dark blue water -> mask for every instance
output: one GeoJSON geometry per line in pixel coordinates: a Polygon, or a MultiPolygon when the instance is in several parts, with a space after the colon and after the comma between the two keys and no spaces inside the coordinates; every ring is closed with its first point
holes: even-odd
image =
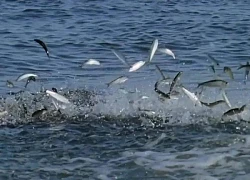
{"type": "MultiPolygon", "coordinates": [[[[6,0],[0,2],[0,40],[0,73],[1,77],[0,82],[0,125],[0,175],[1,179],[154,179],[183,179],[210,180],[214,179],[237,180],[248,179],[250,171],[249,162],[250,133],[248,122],[250,118],[249,104],[249,82],[244,83],[244,69],[237,70],[240,64],[245,64],[249,59],[249,49],[250,5],[248,1],[173,1],[167,0],[151,1],[133,0],[81,1],[62,0],[52,1],[16,1],[6,0]],[[220,105],[213,108],[195,106],[193,102],[181,92],[176,99],[161,101],[154,90],[154,83],[162,77],[155,69],[156,64],[168,75],[172,78],[180,71],[184,71],[180,81],[190,92],[195,92],[198,83],[216,78],[230,82],[226,91],[233,108],[247,104],[246,109],[238,116],[233,116],[225,120],[220,117],[229,109],[226,105],[220,105]],[[112,53],[111,48],[117,49],[125,55],[129,64],[147,60],[153,39],[159,39],[159,48],[168,48],[174,52],[176,59],[157,51],[150,65],[145,66],[133,73],[112,53]],[[56,111],[51,99],[43,90],[57,88],[60,94],[68,98],[71,103],[65,106],[60,104],[61,112],[56,111]],[[25,81],[16,82],[17,77],[25,73],[34,73],[38,75],[36,82],[31,81],[25,89],[25,81]],[[107,83],[123,74],[129,78],[124,84],[107,87],[107,83]],[[208,66],[213,64],[208,57],[208,53],[220,62],[220,66],[215,68],[215,75],[208,66]],[[42,48],[34,39],[40,39],[46,43],[50,53],[50,59],[42,48]],[[231,80],[223,71],[224,66],[231,66],[235,79],[231,80]],[[100,60],[101,66],[82,66],[89,59],[100,60]],[[45,114],[34,118],[31,113],[44,107],[48,108],[45,114]],[[14,82],[14,88],[6,87],[7,80],[14,82]]],[[[208,102],[221,99],[220,90],[207,88],[203,93],[202,100],[208,102]]],[[[160,90],[167,92],[169,87],[162,85],[160,90]]]]}

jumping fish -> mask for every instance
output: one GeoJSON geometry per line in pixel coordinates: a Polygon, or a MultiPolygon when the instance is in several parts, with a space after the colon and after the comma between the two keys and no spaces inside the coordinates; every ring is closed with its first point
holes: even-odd
{"type": "Polygon", "coordinates": [[[115,49],[111,49],[111,50],[120,61],[127,66],[130,67],[130,66],[127,61],[125,56],[119,51],[115,49]]]}
{"type": "Polygon", "coordinates": [[[201,86],[214,87],[225,88],[227,85],[229,83],[223,80],[211,80],[201,83],[198,84],[198,88],[201,86]]]}
{"type": "Polygon", "coordinates": [[[246,64],[247,65],[240,65],[237,70],[244,68],[250,70],[250,65],[248,61],[246,64]]]}
{"type": "Polygon", "coordinates": [[[108,88],[110,85],[117,84],[121,84],[127,81],[129,79],[125,76],[121,76],[117,78],[108,83],[107,84],[108,88]]]}
{"type": "Polygon", "coordinates": [[[246,106],[246,105],[241,106],[243,107],[238,108],[234,108],[227,111],[222,115],[225,116],[230,116],[234,115],[239,114],[244,111],[244,110],[246,106]]]}
{"type": "Polygon", "coordinates": [[[161,96],[159,97],[163,97],[167,99],[170,99],[170,95],[165,93],[158,89],[158,82],[159,84],[158,80],[155,84],[155,89],[154,89],[156,93],[157,93],[161,96]]]}
{"type": "Polygon", "coordinates": [[[231,108],[232,107],[228,98],[227,98],[225,90],[222,90],[222,96],[229,108],[231,108]]]}
{"type": "Polygon", "coordinates": [[[224,103],[226,102],[223,100],[219,100],[217,101],[208,103],[206,102],[200,101],[201,104],[208,107],[212,108],[217,105],[224,103]]]}
{"type": "Polygon", "coordinates": [[[147,62],[148,63],[150,63],[151,62],[156,51],[158,47],[158,39],[155,39],[152,44],[150,49],[150,53],[149,58],[147,62]]]}
{"type": "Polygon", "coordinates": [[[213,57],[209,54],[207,54],[207,55],[211,61],[212,61],[215,66],[219,66],[219,62],[213,57]]]}
{"type": "Polygon", "coordinates": [[[250,69],[250,65],[248,61],[246,64],[247,65],[240,65],[240,68],[239,66],[238,70],[244,68],[245,68],[245,81],[244,79],[246,85],[246,81],[247,81],[250,69]]]}
{"type": "Polygon", "coordinates": [[[137,62],[131,66],[131,69],[130,67],[129,72],[133,72],[136,71],[142,67],[146,62],[144,61],[139,61],[137,62]]]}
{"type": "Polygon", "coordinates": [[[45,43],[42,41],[38,39],[34,39],[34,41],[41,45],[45,51],[48,57],[50,58],[48,49],[45,43]]]}
{"type": "Polygon", "coordinates": [[[233,73],[230,67],[224,67],[223,71],[224,69],[224,73],[227,73],[230,78],[233,79],[234,79],[233,73]]]}
{"type": "Polygon", "coordinates": [[[34,78],[38,77],[38,75],[29,73],[25,74],[23,74],[19,76],[16,80],[16,81],[20,81],[31,77],[36,77],[34,78]]]}
{"type": "Polygon", "coordinates": [[[99,65],[102,64],[98,61],[94,59],[89,59],[88,61],[83,64],[86,65],[99,65]]]}
{"type": "Polygon", "coordinates": [[[30,76],[27,80],[25,85],[25,89],[26,88],[28,84],[32,81],[34,81],[35,83],[36,79],[34,76],[30,76]]]}
{"type": "Polygon", "coordinates": [[[170,49],[164,48],[159,48],[158,50],[159,52],[167,54],[173,57],[173,59],[176,59],[174,54],[170,49]]]}
{"type": "Polygon", "coordinates": [[[197,96],[193,93],[192,93],[183,87],[182,88],[183,92],[196,104],[194,105],[197,105],[201,107],[202,105],[200,101],[197,96]]]}
{"type": "Polygon", "coordinates": [[[179,80],[180,80],[180,76],[181,76],[183,72],[181,71],[177,73],[177,74],[174,78],[170,86],[170,89],[168,94],[170,95],[171,93],[174,89],[174,88],[179,80]]]}
{"type": "Polygon", "coordinates": [[[68,104],[70,103],[68,99],[65,97],[55,92],[48,90],[46,90],[47,95],[48,94],[57,100],[63,103],[68,104]]]}

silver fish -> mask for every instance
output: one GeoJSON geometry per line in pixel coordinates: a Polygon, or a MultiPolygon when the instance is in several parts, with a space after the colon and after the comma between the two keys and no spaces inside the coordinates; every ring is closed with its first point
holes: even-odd
{"type": "Polygon", "coordinates": [[[63,102],[61,103],[69,104],[70,102],[67,98],[55,92],[49,90],[45,90],[47,91],[45,92],[54,98],[58,101],[63,102]]]}
{"type": "Polygon", "coordinates": [[[144,66],[146,62],[144,61],[139,61],[137,62],[131,66],[131,69],[130,67],[129,72],[133,72],[138,70],[139,69],[143,66],[144,66]]]}
{"type": "Polygon", "coordinates": [[[227,73],[230,78],[233,79],[234,79],[234,76],[232,71],[230,67],[226,67],[226,65],[223,70],[224,70],[224,73],[227,73]]]}
{"type": "Polygon", "coordinates": [[[26,79],[30,77],[36,77],[34,78],[38,77],[38,75],[30,73],[26,73],[28,74],[23,74],[19,76],[16,80],[16,81],[20,81],[26,79]]]}
{"type": "Polygon", "coordinates": [[[222,115],[224,116],[230,116],[234,115],[239,114],[245,110],[246,105],[241,106],[243,107],[238,108],[234,108],[227,111],[222,115]]]}
{"type": "Polygon", "coordinates": [[[229,83],[223,80],[210,80],[202,83],[200,83],[198,85],[198,87],[203,86],[212,87],[216,87],[225,88],[227,85],[229,83]]]}
{"type": "Polygon", "coordinates": [[[174,78],[170,86],[170,89],[168,94],[170,95],[177,83],[180,79],[180,75],[181,76],[183,72],[181,71],[179,72],[178,72],[176,76],[174,78]]]}
{"type": "Polygon", "coordinates": [[[225,101],[223,100],[219,100],[217,101],[208,103],[206,102],[200,101],[201,104],[208,107],[213,108],[213,107],[223,103],[225,103],[225,101]]]}
{"type": "Polygon", "coordinates": [[[158,39],[155,39],[152,44],[150,49],[150,53],[149,58],[147,62],[147,63],[151,62],[156,51],[158,47],[158,39]]]}
{"type": "Polygon", "coordinates": [[[170,49],[165,48],[161,48],[157,50],[159,51],[159,52],[167,54],[173,57],[173,59],[177,59],[176,58],[174,54],[170,49]]]}
{"type": "Polygon", "coordinates": [[[159,84],[158,80],[155,84],[155,89],[154,87],[155,92],[159,94],[159,96],[167,99],[170,99],[170,95],[165,93],[158,89],[158,82],[159,84]]]}
{"type": "Polygon", "coordinates": [[[120,61],[127,66],[130,67],[130,66],[127,61],[125,56],[119,51],[115,49],[111,49],[111,50],[120,61]]]}
{"type": "Polygon", "coordinates": [[[195,103],[195,105],[197,105],[201,107],[202,106],[200,101],[197,96],[193,93],[192,93],[183,87],[182,88],[183,92],[191,99],[191,101],[195,103]]]}
{"type": "Polygon", "coordinates": [[[237,70],[244,68],[250,70],[250,65],[248,61],[246,64],[247,65],[240,65],[240,68],[239,66],[237,70]]]}
{"type": "Polygon", "coordinates": [[[94,59],[90,59],[84,63],[83,66],[86,65],[100,65],[102,64],[98,61],[94,59]]]}
{"type": "Polygon", "coordinates": [[[209,54],[207,54],[207,55],[211,61],[212,61],[215,66],[219,66],[219,62],[213,57],[209,54]]]}
{"type": "Polygon", "coordinates": [[[222,90],[222,96],[229,108],[231,108],[232,107],[229,100],[228,99],[226,95],[226,94],[225,90],[222,90]]]}
{"type": "Polygon", "coordinates": [[[110,85],[117,84],[121,84],[127,81],[128,79],[129,78],[125,76],[121,76],[117,78],[108,83],[107,84],[108,88],[110,85]]]}

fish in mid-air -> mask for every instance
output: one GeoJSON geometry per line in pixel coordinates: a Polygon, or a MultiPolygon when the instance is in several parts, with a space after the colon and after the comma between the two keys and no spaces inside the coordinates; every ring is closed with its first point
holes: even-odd
{"type": "Polygon", "coordinates": [[[228,82],[223,80],[208,80],[210,81],[203,82],[198,84],[198,88],[202,86],[213,87],[225,88],[227,86],[228,82]]]}
{"type": "Polygon", "coordinates": [[[36,77],[34,78],[38,77],[38,75],[30,73],[25,73],[27,74],[23,74],[19,76],[16,80],[17,81],[23,81],[21,80],[27,79],[31,77],[36,77]]]}
{"type": "Polygon", "coordinates": [[[238,114],[239,114],[245,110],[246,105],[244,105],[239,108],[234,108],[227,111],[222,115],[224,116],[232,116],[238,114]]]}
{"type": "Polygon", "coordinates": [[[173,59],[176,59],[175,55],[170,49],[164,48],[159,48],[158,51],[162,53],[167,54],[173,57],[173,59]]]}
{"type": "Polygon", "coordinates": [[[200,101],[202,105],[206,106],[210,108],[214,108],[213,107],[223,103],[225,103],[225,101],[223,100],[219,100],[214,102],[208,102],[210,103],[206,102],[200,101]]]}
{"type": "Polygon", "coordinates": [[[48,57],[50,58],[48,49],[45,43],[42,41],[38,39],[34,39],[34,41],[41,45],[45,51],[48,57]]]}
{"type": "Polygon", "coordinates": [[[215,66],[220,66],[219,62],[213,57],[211,56],[213,55],[208,54],[207,55],[212,62],[215,66]]]}
{"type": "Polygon", "coordinates": [[[83,64],[84,65],[99,65],[102,64],[98,61],[94,59],[90,59],[83,64]]]}
{"type": "Polygon", "coordinates": [[[158,39],[155,39],[152,44],[150,50],[149,58],[148,59],[147,63],[150,63],[151,62],[158,47],[158,39]]]}
{"type": "Polygon", "coordinates": [[[50,95],[50,96],[63,103],[68,104],[71,102],[65,97],[53,91],[47,90],[46,89],[46,93],[50,95]]]}
{"type": "Polygon", "coordinates": [[[171,94],[174,89],[174,88],[179,80],[180,80],[180,76],[181,76],[183,72],[181,71],[179,72],[178,72],[176,76],[174,78],[170,86],[169,93],[167,94],[171,94]]]}
{"type": "Polygon", "coordinates": [[[111,50],[120,61],[127,66],[130,67],[129,63],[127,61],[125,56],[119,51],[115,49],[111,49],[111,50]]]}
{"type": "Polygon", "coordinates": [[[137,62],[131,66],[131,69],[130,67],[129,72],[133,72],[138,70],[139,69],[143,66],[144,66],[146,62],[144,61],[139,61],[137,62]]]}
{"type": "Polygon", "coordinates": [[[110,85],[117,84],[121,84],[127,81],[128,79],[129,78],[125,76],[121,76],[117,78],[108,83],[107,84],[108,88],[110,85]]]}
{"type": "Polygon", "coordinates": [[[16,80],[17,81],[21,81],[25,79],[27,79],[25,86],[25,88],[26,88],[28,84],[32,81],[36,81],[36,79],[38,76],[38,75],[30,73],[25,73],[27,74],[23,74],[19,76],[16,80]]]}
{"type": "Polygon", "coordinates": [[[154,87],[156,88],[154,88],[155,92],[159,94],[159,96],[164,98],[169,99],[171,98],[168,92],[168,94],[167,94],[162,91],[158,89],[158,82],[159,84],[158,80],[155,84],[155,86],[154,87]]]}
{"type": "Polygon", "coordinates": [[[182,88],[183,92],[191,99],[191,101],[195,103],[195,105],[197,105],[201,107],[202,105],[200,101],[197,96],[193,93],[189,91],[183,87],[182,88]]]}

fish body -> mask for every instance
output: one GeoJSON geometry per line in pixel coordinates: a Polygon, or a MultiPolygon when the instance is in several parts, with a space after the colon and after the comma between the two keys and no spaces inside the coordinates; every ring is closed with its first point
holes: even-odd
{"type": "Polygon", "coordinates": [[[179,72],[178,72],[176,76],[174,78],[170,86],[169,94],[171,94],[171,93],[179,80],[180,80],[180,76],[181,76],[183,72],[181,71],[179,72]]]}
{"type": "Polygon", "coordinates": [[[208,107],[213,108],[213,107],[223,103],[225,103],[225,101],[223,100],[219,100],[217,101],[208,103],[206,102],[200,101],[201,104],[208,107]]]}
{"type": "Polygon", "coordinates": [[[176,58],[174,54],[170,49],[164,48],[159,48],[158,51],[162,53],[167,54],[173,57],[173,59],[177,59],[176,58]]]}
{"type": "Polygon", "coordinates": [[[99,65],[102,64],[98,61],[94,59],[89,59],[88,61],[83,64],[86,65],[99,65]]]}
{"type": "Polygon", "coordinates": [[[147,60],[148,63],[152,61],[154,55],[158,47],[158,39],[155,39],[152,44],[150,49],[150,53],[148,61],[147,60]]]}
{"type": "Polygon", "coordinates": [[[130,66],[127,61],[125,56],[119,51],[115,49],[111,49],[111,50],[120,61],[127,66],[130,67],[130,66]]]}
{"type": "Polygon", "coordinates": [[[243,107],[238,108],[234,108],[227,111],[222,115],[225,116],[230,116],[234,115],[239,114],[244,111],[244,110],[246,106],[246,105],[241,106],[243,107]]]}
{"type": "Polygon", "coordinates": [[[246,64],[247,65],[240,65],[237,70],[239,70],[243,68],[248,69],[246,70],[250,70],[250,65],[248,61],[246,64]]]}
{"type": "Polygon", "coordinates": [[[48,57],[50,57],[49,54],[48,48],[47,48],[46,44],[42,41],[38,39],[34,39],[34,41],[41,45],[45,51],[48,57]]]}
{"type": "Polygon", "coordinates": [[[183,92],[196,104],[194,105],[197,105],[201,107],[202,105],[200,101],[197,96],[193,93],[189,91],[183,87],[182,88],[183,92]]]}
{"type": "Polygon", "coordinates": [[[225,72],[223,73],[227,73],[230,78],[233,79],[234,79],[233,73],[230,67],[224,67],[223,71],[225,72]]]}
{"type": "Polygon", "coordinates": [[[107,84],[108,88],[110,85],[117,84],[121,84],[127,81],[129,79],[125,76],[121,76],[117,78],[108,83],[107,84]]]}
{"type": "Polygon", "coordinates": [[[170,99],[170,97],[169,93],[167,94],[158,89],[158,82],[159,84],[158,80],[155,84],[155,89],[154,89],[156,93],[157,93],[161,96],[159,97],[163,97],[167,99],[170,99]]]}
{"type": "Polygon", "coordinates": [[[202,86],[213,87],[225,88],[227,86],[228,82],[223,80],[211,80],[201,83],[198,84],[198,87],[202,86]]]}
{"type": "Polygon", "coordinates": [[[232,107],[230,102],[226,95],[226,94],[225,90],[222,90],[222,96],[224,100],[230,109],[232,107]]]}
{"type": "Polygon", "coordinates": [[[30,76],[27,80],[25,85],[25,89],[26,88],[28,84],[32,81],[34,81],[35,83],[36,79],[34,76],[30,76]]]}
{"type": "Polygon", "coordinates": [[[139,69],[144,65],[145,65],[146,62],[144,61],[139,61],[137,62],[131,66],[131,69],[130,67],[129,72],[133,72],[138,70],[139,69]]]}
{"type": "Polygon", "coordinates": [[[33,77],[36,77],[34,78],[38,77],[38,75],[30,73],[26,73],[28,74],[23,74],[19,76],[16,80],[17,81],[19,81],[33,77]]]}
{"type": "Polygon", "coordinates": [[[215,66],[219,66],[220,65],[218,61],[213,57],[209,54],[207,54],[207,55],[212,62],[215,66]]]}
{"type": "Polygon", "coordinates": [[[68,99],[65,97],[55,92],[48,90],[46,90],[47,95],[48,94],[57,100],[63,103],[68,104],[70,103],[68,99]]]}

